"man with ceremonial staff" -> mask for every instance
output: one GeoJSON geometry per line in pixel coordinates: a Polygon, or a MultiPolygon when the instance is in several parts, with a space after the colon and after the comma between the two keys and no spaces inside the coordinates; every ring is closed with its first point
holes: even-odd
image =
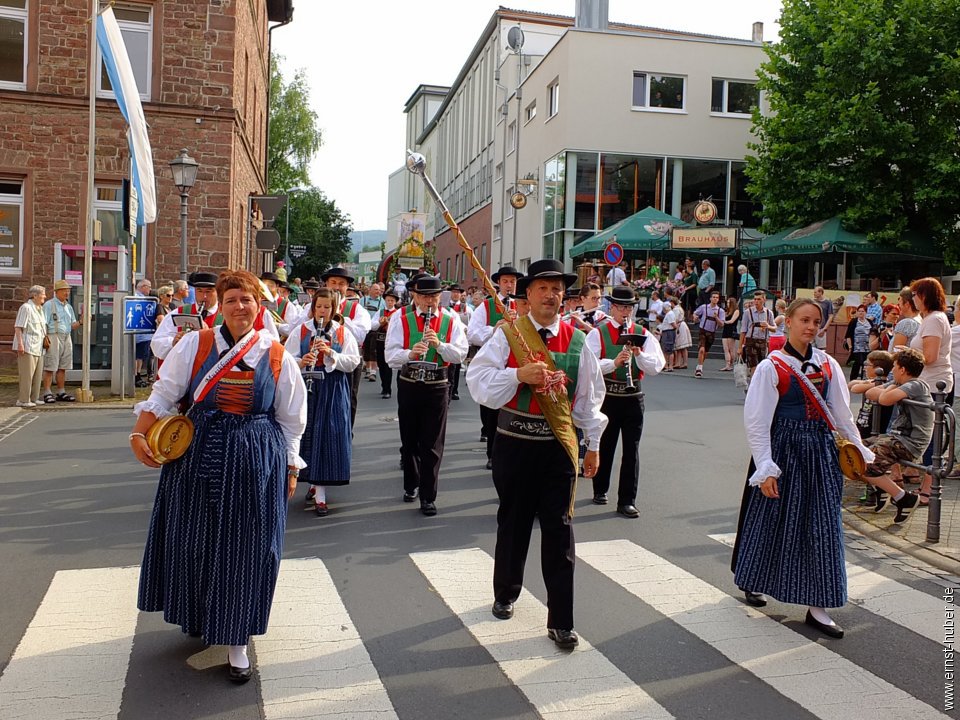
{"type": "Polygon", "coordinates": [[[462,363],[469,350],[463,326],[458,316],[448,310],[440,310],[441,283],[437,277],[421,276],[412,288],[414,305],[391,319],[388,324],[385,345],[385,356],[390,367],[399,370],[398,405],[405,502],[413,502],[419,493],[422,514],[429,516],[435,515],[440,466],[443,454],[449,398],[448,372],[451,364],[462,363]]]}
{"type": "Polygon", "coordinates": [[[604,389],[597,357],[584,348],[586,335],[560,319],[564,290],[574,283],[576,275],[564,273],[561,261],[546,259],[531,263],[527,276],[521,280],[530,306],[530,314],[517,320],[514,328],[500,325],[469,366],[466,379],[472,395],[480,404],[500,409],[493,451],[493,480],[500,500],[494,573],[494,617],[506,620],[513,616],[513,606],[522,589],[523,574],[534,518],[539,517],[541,532],[541,564],[548,597],[547,636],[563,649],[571,649],[579,643],[573,620],[574,537],[571,524],[578,454],[576,428],[582,429],[589,448],[584,459],[584,477],[593,477],[598,469],[600,439],[607,422],[600,410],[604,389]]]}
{"type": "Polygon", "coordinates": [[[640,516],[635,504],[638,489],[639,471],[639,445],[643,428],[644,404],[641,381],[645,373],[657,374],[665,367],[665,359],[656,338],[632,321],[636,298],[633,290],[627,286],[614,287],[607,299],[610,304],[610,315],[588,334],[586,342],[587,348],[598,357],[606,391],[601,410],[609,420],[600,441],[600,465],[593,482],[595,504],[606,505],[615,450],[621,435],[623,442],[618,489],[617,512],[629,519],[640,516]]]}

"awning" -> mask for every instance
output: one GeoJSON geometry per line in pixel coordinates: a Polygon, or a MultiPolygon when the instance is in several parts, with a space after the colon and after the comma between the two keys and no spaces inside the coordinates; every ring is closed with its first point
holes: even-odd
{"type": "Polygon", "coordinates": [[[673,227],[690,227],[689,223],[648,206],[648,207],[618,222],[599,233],[573,246],[568,253],[573,258],[589,253],[601,254],[605,246],[615,240],[627,251],[662,251],[670,248],[670,232],[673,227]]]}

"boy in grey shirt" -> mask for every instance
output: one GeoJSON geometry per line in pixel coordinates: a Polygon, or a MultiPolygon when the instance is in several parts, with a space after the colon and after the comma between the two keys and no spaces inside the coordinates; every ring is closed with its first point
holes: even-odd
{"type": "Polygon", "coordinates": [[[919,499],[916,494],[905,492],[891,477],[892,468],[903,460],[913,461],[922,456],[932,438],[934,419],[933,408],[901,402],[906,399],[926,403],[931,403],[930,390],[926,383],[918,378],[924,367],[924,358],[920,351],[913,349],[905,349],[894,356],[893,382],[866,390],[865,399],[874,401],[883,406],[897,405],[898,413],[886,434],[880,435],[867,443],[876,455],[875,461],[867,466],[864,479],[878,490],[875,511],[879,513],[891,502],[897,509],[894,523],[902,523],[916,506],[919,499]],[[890,494],[889,501],[884,493],[890,494]]]}

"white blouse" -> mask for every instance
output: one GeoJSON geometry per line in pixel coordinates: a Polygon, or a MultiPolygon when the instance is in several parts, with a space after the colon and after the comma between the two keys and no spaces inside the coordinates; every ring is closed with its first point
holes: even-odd
{"type": "MultiPolygon", "coordinates": [[[[343,344],[341,352],[333,352],[323,357],[323,365],[325,372],[329,373],[338,370],[345,373],[351,373],[359,366],[362,361],[355,336],[348,330],[343,333],[343,344]]],[[[317,331],[315,321],[311,319],[295,327],[291,332],[285,344],[286,351],[294,358],[299,360],[301,356],[301,327],[306,326],[308,330],[308,335],[313,336],[317,331]]],[[[331,323],[331,334],[335,333],[341,325],[335,321],[331,323]]]]}
{"type": "MultiPolygon", "coordinates": [[[[775,411],[780,398],[777,387],[778,373],[769,357],[759,363],[750,382],[744,408],[744,422],[747,439],[757,470],[748,480],[750,485],[759,486],[769,477],[780,478],[781,470],[772,458],[770,434],[775,411]]],[[[849,406],[850,398],[842,369],[836,360],[821,350],[814,348],[811,362],[823,367],[829,363],[832,375],[827,394],[826,402],[840,435],[857,446],[868,463],[874,461],[874,454],[863,445],[849,406]]],[[[792,356],[780,351],[775,351],[775,355],[789,364],[799,374],[802,363],[792,356]]]]}
{"type": "MultiPolygon", "coordinates": [[[[306,427],[307,399],[305,386],[295,359],[289,353],[284,352],[273,405],[276,419],[284,435],[288,465],[303,469],[307,465],[299,456],[301,437],[306,427]]],[[[199,342],[199,332],[189,332],[174,346],[166,357],[158,379],[153,385],[150,397],[135,406],[134,413],[151,412],[159,418],[176,413],[176,405],[187,392],[199,342]]],[[[254,368],[268,352],[274,340],[263,333],[259,333],[256,343],[244,357],[244,362],[254,368]]],[[[218,328],[215,332],[216,348],[219,354],[228,349],[228,345],[218,328]]],[[[235,366],[230,372],[240,372],[235,366]]]]}

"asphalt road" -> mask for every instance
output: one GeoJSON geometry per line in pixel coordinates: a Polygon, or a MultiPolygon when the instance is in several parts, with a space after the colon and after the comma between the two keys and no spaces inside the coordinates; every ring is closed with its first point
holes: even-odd
{"type": "MultiPolygon", "coordinates": [[[[261,678],[240,688],[225,682],[224,652],[188,638],[153,614],[127,614],[132,647],[120,653],[99,647],[97,633],[130,607],[123,594],[136,575],[71,575],[62,571],[138,566],[159,472],[137,465],[127,447],[131,411],[71,410],[19,414],[20,427],[0,444],[0,718],[80,717],[89,698],[99,696],[107,708],[100,716],[133,719],[320,717],[323,713],[309,699],[318,664],[284,662],[284,653],[307,653],[331,626],[358,634],[345,668],[322,680],[337,688],[361,686],[346,679],[361,664],[369,672],[365,687],[379,688],[386,708],[364,716],[351,701],[328,709],[332,716],[475,719],[552,717],[567,709],[582,717],[650,717],[755,719],[940,717],[944,705],[943,623],[937,614],[944,590],[921,573],[906,572],[878,554],[848,551],[848,563],[869,574],[871,591],[834,615],[848,633],[842,641],[827,640],[802,624],[805,609],[772,602],[762,614],[743,610],[728,570],[730,549],[715,537],[733,532],[747,459],[742,427],[742,394],[729,382],[677,374],[647,379],[638,521],[616,516],[613,505],[593,506],[589,481],[581,481],[574,531],[582,551],[576,578],[576,626],[585,643],[569,657],[557,653],[543,634],[545,593],[540,575],[536,530],[527,566],[527,591],[517,609],[528,619],[491,626],[486,620],[486,558],[494,552],[496,498],[479,441],[478,409],[464,390],[451,408],[436,518],[422,517],[417,503],[402,504],[395,400],[380,400],[378,383],[362,383],[351,485],[328,491],[331,514],[324,519],[302,510],[302,490],[290,504],[284,561],[318,557],[333,583],[327,593],[308,583],[295,586],[304,593],[283,603],[284,640],[271,647],[253,642],[261,678]],[[74,637],[72,619],[43,624],[37,609],[55,601],[56,581],[83,576],[107,588],[101,607],[120,599],[110,618],[99,617],[99,602],[81,612],[93,636],[72,652],[95,663],[109,653],[119,665],[116,686],[78,677],[61,683],[62,709],[19,703],[14,668],[34,658],[45,681],[56,683],[62,666],[55,644],[74,637]],[[528,620],[534,637],[508,635],[528,620]],[[664,582],[635,587],[654,573],[664,582]],[[615,684],[607,695],[596,688],[607,680],[615,684]]],[[[318,667],[337,667],[335,658],[325,658],[318,667]]]]}

